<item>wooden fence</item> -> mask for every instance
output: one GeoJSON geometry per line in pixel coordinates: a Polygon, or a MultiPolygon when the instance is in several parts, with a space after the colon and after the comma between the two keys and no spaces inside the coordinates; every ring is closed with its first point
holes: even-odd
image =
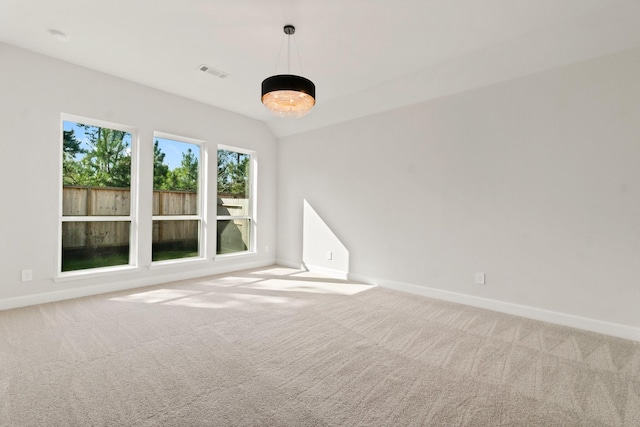
{"type": "Polygon", "coordinates": [[[63,216],[126,216],[130,214],[130,193],[129,189],[104,187],[79,187],[65,186],[63,189],[63,216]]]}
{"type": "MultiPolygon", "coordinates": [[[[65,186],[63,190],[63,216],[130,216],[130,189],[103,187],[87,187],[65,186]]],[[[73,249],[124,246],[129,245],[130,223],[126,221],[112,221],[88,222],[63,222],[62,229],[63,249],[73,249]]],[[[169,215],[177,216],[184,215],[196,215],[198,211],[198,197],[196,192],[160,190],[155,190],[153,194],[152,214],[156,216],[169,215]]],[[[198,241],[199,221],[195,220],[177,221],[173,220],[153,220],[153,243],[198,241]]],[[[217,200],[217,215],[248,215],[248,199],[225,194],[217,200]]],[[[248,242],[248,228],[244,221],[236,224],[242,240],[248,242]]]]}

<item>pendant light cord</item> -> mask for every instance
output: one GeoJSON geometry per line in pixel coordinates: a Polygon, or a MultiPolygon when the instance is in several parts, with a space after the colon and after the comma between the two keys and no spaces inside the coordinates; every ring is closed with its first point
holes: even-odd
{"type": "MultiPolygon", "coordinates": [[[[285,32],[286,36],[287,51],[286,66],[286,74],[291,74],[291,39],[293,34],[289,34],[285,32]]],[[[278,74],[278,67],[280,63],[280,59],[282,56],[282,51],[284,47],[284,43],[281,43],[280,49],[274,70],[274,74],[278,74]]],[[[297,57],[300,70],[301,73],[305,73],[304,72],[301,61],[299,50],[296,42],[294,39],[294,45],[296,52],[295,52],[297,57]]]]}
{"type": "Polygon", "coordinates": [[[291,35],[287,34],[287,74],[291,73],[290,72],[290,47],[291,35]]]}
{"type": "Polygon", "coordinates": [[[297,44],[297,43],[294,39],[294,46],[296,51],[298,62],[299,67],[300,69],[300,73],[303,74],[304,74],[304,70],[302,64],[299,51],[297,44]]]}

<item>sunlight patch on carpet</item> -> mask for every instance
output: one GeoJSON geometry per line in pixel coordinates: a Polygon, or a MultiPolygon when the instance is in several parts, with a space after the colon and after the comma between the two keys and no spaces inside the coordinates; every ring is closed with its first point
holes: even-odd
{"type": "Polygon", "coordinates": [[[264,295],[240,294],[227,294],[211,293],[209,294],[201,295],[179,299],[174,301],[167,302],[165,305],[190,307],[197,308],[226,309],[240,309],[243,307],[249,307],[256,304],[276,304],[300,305],[300,302],[286,297],[280,297],[264,295]]]}
{"type": "Polygon", "coordinates": [[[262,280],[261,278],[246,277],[232,276],[223,277],[197,282],[198,285],[208,286],[225,287],[230,287],[248,283],[253,283],[262,280]]]}
{"type": "Polygon", "coordinates": [[[291,292],[299,292],[323,294],[352,295],[374,288],[376,286],[348,283],[324,282],[314,281],[270,279],[263,281],[240,286],[244,288],[291,292]]]}
{"type": "Polygon", "coordinates": [[[272,267],[262,270],[256,270],[249,273],[249,274],[254,275],[259,275],[280,276],[286,276],[295,274],[301,272],[301,270],[292,268],[284,267],[272,267]]]}
{"type": "Polygon", "coordinates": [[[201,292],[193,291],[173,289],[159,289],[156,290],[133,294],[120,297],[111,298],[112,301],[133,302],[150,303],[148,304],[158,303],[190,296],[201,292]]]}

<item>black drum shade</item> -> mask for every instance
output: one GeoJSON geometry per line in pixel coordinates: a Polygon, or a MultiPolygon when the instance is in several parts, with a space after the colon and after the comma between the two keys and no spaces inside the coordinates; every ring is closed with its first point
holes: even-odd
{"type": "Polygon", "coordinates": [[[283,74],[270,77],[262,81],[262,101],[265,106],[276,115],[283,117],[301,117],[307,114],[315,104],[315,85],[310,80],[300,76],[288,74],[283,74]]]}

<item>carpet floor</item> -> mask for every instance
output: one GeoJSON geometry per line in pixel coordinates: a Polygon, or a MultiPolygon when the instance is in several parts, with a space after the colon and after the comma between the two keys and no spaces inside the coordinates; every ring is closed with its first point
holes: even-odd
{"type": "Polygon", "coordinates": [[[0,312],[0,426],[515,426],[640,426],[640,343],[384,289],[332,279],[281,267],[271,267],[47,304],[0,312]]]}

